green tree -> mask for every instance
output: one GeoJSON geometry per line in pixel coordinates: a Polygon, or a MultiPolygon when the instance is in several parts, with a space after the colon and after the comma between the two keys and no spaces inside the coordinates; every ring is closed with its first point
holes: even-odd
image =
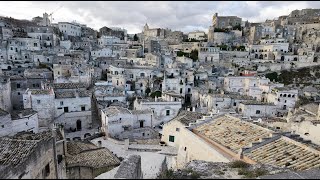
{"type": "Polygon", "coordinates": [[[136,33],[133,38],[134,41],[138,41],[139,39],[136,33]]]}
{"type": "Polygon", "coordinates": [[[198,50],[192,50],[190,54],[190,58],[194,60],[192,61],[197,61],[198,59],[198,50]]]}
{"type": "Polygon", "coordinates": [[[279,81],[277,72],[274,72],[266,74],[266,78],[269,78],[271,80],[269,81],[274,81],[278,82],[279,81]]]}
{"type": "Polygon", "coordinates": [[[151,91],[150,87],[147,87],[145,92],[147,96],[148,96],[151,91]]]}

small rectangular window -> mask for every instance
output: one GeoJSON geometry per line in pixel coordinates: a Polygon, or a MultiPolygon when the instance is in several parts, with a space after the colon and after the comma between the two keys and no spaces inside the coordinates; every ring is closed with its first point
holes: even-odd
{"type": "Polygon", "coordinates": [[[256,110],[256,114],[260,114],[261,113],[260,110],[256,110]]]}
{"type": "Polygon", "coordinates": [[[166,116],[169,116],[170,114],[170,110],[166,110],[166,116]]]}
{"type": "Polygon", "coordinates": [[[37,104],[40,104],[40,100],[37,100],[37,104]]]}
{"type": "Polygon", "coordinates": [[[63,101],[60,101],[60,105],[62,106],[63,105],[63,101]]]}
{"type": "Polygon", "coordinates": [[[174,136],[169,135],[169,142],[174,142],[174,136]]]}
{"type": "Polygon", "coordinates": [[[179,132],[180,130],[180,128],[176,128],[176,131],[179,132]]]}
{"type": "Polygon", "coordinates": [[[22,86],[19,84],[17,84],[17,88],[20,88],[22,86]]]}
{"type": "Polygon", "coordinates": [[[85,106],[82,106],[81,109],[81,111],[85,111],[85,106]]]}

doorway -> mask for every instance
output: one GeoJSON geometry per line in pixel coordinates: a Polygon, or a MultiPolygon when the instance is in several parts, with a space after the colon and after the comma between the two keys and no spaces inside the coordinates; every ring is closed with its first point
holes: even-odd
{"type": "Polygon", "coordinates": [[[144,121],[140,121],[140,128],[143,128],[144,126],[144,121]]]}
{"type": "Polygon", "coordinates": [[[77,120],[76,125],[77,127],[77,131],[80,131],[82,129],[81,120],[77,120]]]}

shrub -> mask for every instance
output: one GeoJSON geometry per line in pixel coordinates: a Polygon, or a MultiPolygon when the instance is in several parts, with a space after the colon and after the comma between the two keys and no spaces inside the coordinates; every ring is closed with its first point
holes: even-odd
{"type": "Polygon", "coordinates": [[[243,168],[242,168],[238,170],[238,175],[242,175],[246,178],[254,178],[265,175],[268,173],[267,171],[261,168],[256,169],[251,171],[247,169],[243,168]]]}
{"type": "Polygon", "coordinates": [[[229,167],[234,168],[245,168],[249,167],[249,164],[245,162],[240,160],[238,160],[231,162],[229,165],[229,167]]]}

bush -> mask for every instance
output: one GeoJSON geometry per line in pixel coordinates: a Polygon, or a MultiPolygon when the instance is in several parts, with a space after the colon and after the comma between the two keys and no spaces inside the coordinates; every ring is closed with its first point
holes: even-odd
{"type": "Polygon", "coordinates": [[[160,91],[154,91],[156,92],[152,92],[150,95],[150,97],[154,98],[157,97],[161,97],[162,96],[162,92],[160,91]]]}
{"type": "Polygon", "coordinates": [[[231,162],[229,165],[229,167],[234,168],[245,168],[249,167],[249,164],[245,162],[240,160],[238,160],[231,162]]]}
{"type": "Polygon", "coordinates": [[[191,173],[191,177],[192,179],[196,179],[200,178],[200,174],[194,171],[191,173]]]}
{"type": "Polygon", "coordinates": [[[256,169],[251,171],[247,169],[242,168],[238,170],[238,175],[242,175],[246,178],[254,178],[265,175],[268,173],[267,171],[261,168],[256,169]]]}
{"type": "Polygon", "coordinates": [[[278,76],[277,72],[274,72],[266,74],[266,78],[270,79],[270,81],[274,81],[273,80],[277,82],[280,80],[278,80],[278,76]]]}
{"type": "Polygon", "coordinates": [[[166,170],[158,176],[158,179],[174,179],[175,178],[174,173],[175,172],[171,169],[167,170],[166,170]]]}

